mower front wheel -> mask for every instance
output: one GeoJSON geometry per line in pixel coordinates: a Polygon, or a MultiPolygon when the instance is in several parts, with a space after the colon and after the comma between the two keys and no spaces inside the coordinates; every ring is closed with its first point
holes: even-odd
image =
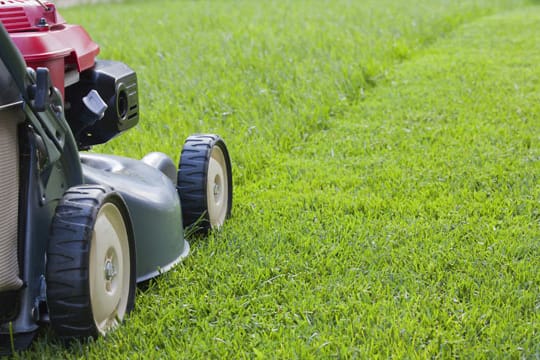
{"type": "Polygon", "coordinates": [[[195,227],[195,230],[207,231],[212,228],[220,228],[231,213],[233,193],[231,160],[224,141],[218,135],[190,135],[185,142],[181,155],[177,181],[183,217],[184,227],[195,227]]]}
{"type": "Polygon", "coordinates": [[[67,338],[83,338],[104,335],[119,325],[127,313],[133,309],[136,283],[134,239],[131,222],[127,208],[121,196],[109,189],[101,186],[76,186],[67,191],[57,207],[52,226],[47,255],[47,302],[52,327],[59,336],[67,338]]]}

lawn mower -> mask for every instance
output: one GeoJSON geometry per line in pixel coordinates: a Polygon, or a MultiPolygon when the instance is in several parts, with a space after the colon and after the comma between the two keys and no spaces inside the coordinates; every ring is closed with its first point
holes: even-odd
{"type": "Polygon", "coordinates": [[[88,152],[92,146],[104,143],[136,125],[139,119],[137,74],[124,63],[96,59],[100,49],[81,26],[66,23],[52,3],[36,0],[2,0],[0,4],[0,335],[0,351],[7,352],[27,348],[41,325],[49,324],[60,338],[86,338],[104,335],[119,325],[133,307],[136,285],[169,270],[188,255],[190,248],[185,236],[187,228],[204,232],[221,227],[230,214],[232,205],[232,182],[231,161],[224,141],[218,135],[192,135],[184,142],[178,166],[164,153],[152,152],[140,160],[88,152]]]}

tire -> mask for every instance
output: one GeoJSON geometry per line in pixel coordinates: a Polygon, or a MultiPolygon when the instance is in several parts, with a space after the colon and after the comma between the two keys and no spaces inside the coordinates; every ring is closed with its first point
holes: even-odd
{"type": "Polygon", "coordinates": [[[181,154],[177,181],[182,210],[184,227],[190,227],[196,230],[207,232],[208,230],[221,227],[225,221],[231,214],[233,194],[232,173],[231,163],[228,151],[224,141],[218,135],[192,135],[186,140],[181,154]]]}
{"type": "Polygon", "coordinates": [[[84,338],[104,335],[119,325],[123,319],[132,309],[134,305],[136,281],[134,237],[130,218],[125,203],[119,194],[101,186],[76,186],[67,191],[57,207],[52,224],[47,254],[46,278],[47,282],[47,300],[51,325],[58,335],[65,338],[84,338]]]}

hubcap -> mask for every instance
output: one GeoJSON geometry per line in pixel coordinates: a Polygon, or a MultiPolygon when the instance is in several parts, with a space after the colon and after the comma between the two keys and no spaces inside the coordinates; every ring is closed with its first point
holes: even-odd
{"type": "Polygon", "coordinates": [[[218,146],[214,146],[211,151],[208,168],[207,192],[208,212],[211,227],[220,227],[224,222],[227,215],[228,200],[229,196],[228,191],[227,164],[222,149],[218,146]]]}
{"type": "Polygon", "coordinates": [[[130,288],[130,260],[128,236],[122,215],[117,207],[111,203],[107,203],[99,210],[93,232],[90,253],[89,275],[90,281],[90,297],[92,312],[97,329],[102,335],[119,324],[125,315],[130,288]]]}

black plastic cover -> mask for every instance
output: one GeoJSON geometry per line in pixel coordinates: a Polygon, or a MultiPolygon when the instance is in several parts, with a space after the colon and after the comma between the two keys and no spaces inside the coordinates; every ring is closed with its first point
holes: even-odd
{"type": "Polygon", "coordinates": [[[136,73],[124,63],[114,61],[98,60],[93,68],[80,73],[80,82],[65,88],[66,117],[80,148],[104,143],[138,123],[139,115],[137,78],[136,73]],[[86,107],[83,102],[83,98],[87,96],[92,89],[97,91],[108,107],[102,119],[89,120],[86,107]]]}

